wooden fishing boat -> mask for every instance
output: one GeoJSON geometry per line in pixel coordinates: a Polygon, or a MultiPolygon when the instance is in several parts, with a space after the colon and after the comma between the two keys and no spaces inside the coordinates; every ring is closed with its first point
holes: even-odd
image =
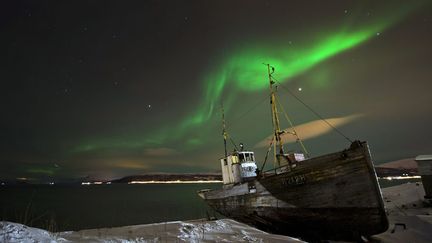
{"type": "Polygon", "coordinates": [[[252,225],[269,232],[298,237],[308,240],[324,239],[331,240],[358,240],[362,236],[366,237],[386,231],[388,227],[388,222],[379,186],[367,142],[354,141],[345,150],[308,159],[307,153],[284,153],[281,135],[285,132],[280,130],[275,93],[274,82],[272,78],[273,68],[267,65],[270,84],[272,116],[274,130],[273,145],[275,149],[274,156],[277,165],[272,170],[264,172],[257,169],[254,152],[240,149],[228,154],[226,148],[226,140],[225,121],[224,128],[225,156],[220,159],[222,170],[223,184],[222,188],[213,190],[202,190],[198,193],[211,207],[224,216],[252,225]]]}

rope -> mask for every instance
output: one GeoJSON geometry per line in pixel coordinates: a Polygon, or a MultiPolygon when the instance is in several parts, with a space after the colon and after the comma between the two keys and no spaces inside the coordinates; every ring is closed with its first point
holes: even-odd
{"type": "Polygon", "coordinates": [[[255,109],[262,103],[269,98],[268,97],[266,94],[266,96],[262,98],[264,99],[259,100],[259,102],[255,103],[255,105],[250,108],[250,109],[243,113],[241,115],[234,119],[234,121],[229,125],[227,125],[227,129],[228,128],[233,125],[230,125],[236,122],[242,118],[255,109]]]}
{"type": "Polygon", "coordinates": [[[324,118],[318,113],[308,105],[304,102],[292,92],[287,88],[284,86],[277,80],[273,77],[274,80],[277,81],[280,86],[286,91],[290,94],[314,114],[320,119],[324,122],[335,131],[344,138],[351,143],[353,142],[350,138],[345,135],[338,129],[332,125],[324,118]]]}
{"type": "MultiPolygon", "coordinates": [[[[236,122],[258,107],[258,105],[259,105],[265,101],[268,97],[266,96],[258,102],[248,110],[240,115],[240,116],[234,119],[234,122],[230,123],[233,124],[235,122],[236,122]]],[[[227,136],[234,147],[237,151],[239,150],[236,145],[236,144],[227,131],[230,126],[233,126],[231,125],[227,125],[225,128],[227,135],[227,136]]]]}
{"type": "Polygon", "coordinates": [[[236,145],[236,144],[233,139],[229,136],[228,135],[230,142],[231,140],[231,142],[235,149],[236,150],[238,151],[239,150],[236,145]]]}
{"type": "Polygon", "coordinates": [[[272,147],[273,142],[275,137],[273,136],[268,148],[266,154],[263,164],[260,171],[262,172],[266,163],[267,159],[268,159],[268,155],[272,147]]]}
{"type": "Polygon", "coordinates": [[[279,96],[275,96],[277,102],[281,108],[285,116],[285,117],[289,123],[293,131],[294,132],[290,134],[293,134],[296,138],[296,142],[297,142],[301,145],[302,149],[305,154],[305,155],[309,157],[310,155],[303,143],[294,127],[293,123],[289,117],[287,112],[285,110],[281,103],[279,102],[278,97],[279,96]]]}

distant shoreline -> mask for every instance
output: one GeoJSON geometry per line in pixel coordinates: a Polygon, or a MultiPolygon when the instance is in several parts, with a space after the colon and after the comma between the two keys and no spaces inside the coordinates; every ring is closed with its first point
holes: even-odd
{"type": "MultiPolygon", "coordinates": [[[[123,177],[118,179],[106,180],[100,180],[93,178],[70,179],[65,181],[57,180],[36,181],[29,178],[18,178],[15,180],[4,180],[0,179],[0,186],[11,185],[29,185],[34,184],[38,185],[71,184],[91,185],[112,184],[193,184],[216,183],[222,183],[222,174],[217,172],[215,173],[151,173],[139,175],[132,175],[123,177]]],[[[411,164],[403,163],[395,164],[392,161],[393,164],[389,163],[380,165],[375,167],[376,174],[378,178],[387,180],[394,179],[404,179],[419,178],[417,168],[411,164]],[[405,167],[401,167],[399,164],[405,165],[405,167]]]]}
{"type": "Polygon", "coordinates": [[[171,174],[160,173],[156,174],[152,174],[136,175],[128,176],[115,180],[110,181],[113,183],[142,184],[160,184],[165,183],[163,184],[171,183],[169,184],[182,183],[222,183],[222,177],[220,173],[202,173],[180,174],[171,174]]]}

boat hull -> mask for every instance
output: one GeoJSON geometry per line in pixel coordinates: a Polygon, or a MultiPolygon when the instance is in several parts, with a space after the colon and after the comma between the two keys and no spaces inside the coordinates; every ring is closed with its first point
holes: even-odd
{"type": "Polygon", "coordinates": [[[254,180],[235,185],[224,185],[224,189],[201,192],[200,196],[204,198],[208,204],[221,214],[270,232],[300,237],[306,239],[350,240],[383,232],[389,227],[383,204],[381,193],[371,159],[367,143],[355,142],[350,148],[343,151],[306,160],[301,162],[294,168],[289,171],[271,174],[265,174],[254,180]]]}

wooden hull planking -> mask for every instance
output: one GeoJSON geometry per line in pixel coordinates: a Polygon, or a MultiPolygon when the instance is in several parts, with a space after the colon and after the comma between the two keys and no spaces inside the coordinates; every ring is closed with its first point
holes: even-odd
{"type": "Polygon", "coordinates": [[[371,159],[367,142],[356,142],[347,150],[301,161],[292,171],[261,176],[255,180],[235,185],[226,186],[222,189],[203,192],[202,196],[210,206],[223,215],[254,226],[267,231],[305,238],[315,238],[341,240],[358,239],[361,235],[367,236],[383,232],[389,228],[381,193],[371,159]]]}

